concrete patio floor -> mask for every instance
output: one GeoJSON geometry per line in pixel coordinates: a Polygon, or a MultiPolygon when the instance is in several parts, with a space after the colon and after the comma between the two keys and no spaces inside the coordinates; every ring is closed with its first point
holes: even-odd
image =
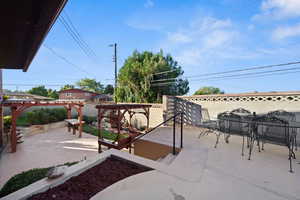
{"type": "Polygon", "coordinates": [[[80,161],[86,157],[87,159],[96,156],[98,153],[98,146],[96,137],[88,134],[83,133],[82,138],[78,138],[78,133],[76,136],[71,133],[67,132],[67,128],[57,128],[59,129],[54,129],[46,133],[37,134],[32,136],[25,137],[23,143],[17,145],[17,153],[3,153],[0,159],[0,189],[6,181],[12,176],[21,172],[34,168],[47,167],[65,163],[65,162],[69,162],[80,161]]]}
{"type": "MultiPolygon", "coordinates": [[[[213,134],[199,138],[197,137],[201,129],[195,128],[184,128],[184,147],[171,164],[166,164],[155,162],[159,166],[165,166],[159,170],[155,170],[126,178],[116,183],[95,195],[91,200],[130,199],[154,199],[169,200],[199,199],[204,200],[217,199],[232,200],[236,199],[251,200],[255,199],[280,200],[284,199],[291,200],[300,200],[300,151],[296,152],[297,159],[293,161],[294,174],[289,172],[289,163],[287,158],[288,152],[287,148],[268,144],[265,145],[265,151],[259,153],[256,147],[250,162],[246,156],[241,157],[241,138],[237,136],[231,136],[229,144],[226,144],[222,138],[217,148],[213,148],[217,137],[213,134]]],[[[25,138],[25,142],[18,146],[18,152],[14,154],[9,153],[5,153],[0,160],[0,173],[1,179],[0,183],[2,184],[11,176],[22,171],[37,167],[46,167],[55,165],[70,161],[78,161],[84,158],[93,159],[99,155],[97,152],[97,141],[95,137],[85,133],[81,139],[69,133],[64,129],[56,129],[46,133],[25,138]]],[[[144,137],[145,139],[166,144],[172,144],[172,128],[167,127],[163,127],[144,137]]],[[[179,130],[177,130],[176,139],[176,145],[179,146],[179,130]]],[[[137,156],[132,156],[134,162],[137,156]]],[[[247,156],[247,148],[245,153],[247,156]]]]}
{"type": "MultiPolygon", "coordinates": [[[[294,174],[289,172],[288,152],[287,148],[268,144],[265,145],[265,151],[259,153],[255,147],[252,159],[248,161],[247,156],[241,157],[241,138],[237,136],[231,136],[229,145],[225,143],[224,140],[220,140],[218,148],[213,148],[216,140],[214,133],[197,139],[200,129],[194,128],[184,128],[184,147],[172,163],[168,165],[165,171],[152,171],[136,175],[120,181],[94,196],[91,200],[128,199],[159,199],[163,200],[172,199],[180,200],[189,199],[202,200],[221,199],[228,200],[239,199],[248,200],[259,199],[280,200],[284,199],[293,200],[300,200],[300,153],[296,152],[297,159],[293,160],[294,168],[294,174]]],[[[161,141],[164,143],[172,144],[172,129],[168,128],[161,128],[156,133],[146,136],[147,139],[153,141],[161,141]]],[[[177,132],[177,146],[179,143],[178,130],[177,132]]]]}

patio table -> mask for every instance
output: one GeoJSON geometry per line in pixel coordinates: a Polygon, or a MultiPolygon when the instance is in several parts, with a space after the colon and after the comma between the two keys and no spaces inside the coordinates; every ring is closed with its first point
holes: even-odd
{"type": "MultiPolygon", "coordinates": [[[[67,122],[68,132],[70,132],[72,128],[73,135],[77,134],[76,133],[76,129],[77,131],[80,125],[80,121],[77,119],[66,119],[65,122],[67,122]]],[[[81,124],[84,124],[85,122],[86,121],[81,121],[81,124]]]]}
{"type": "MultiPolygon", "coordinates": [[[[256,140],[259,151],[261,150],[260,143],[262,144],[262,150],[264,150],[264,143],[268,142],[277,145],[287,146],[289,150],[290,172],[292,172],[292,165],[291,161],[295,156],[294,148],[296,144],[296,139],[298,131],[300,128],[300,122],[282,120],[278,118],[274,117],[269,117],[269,119],[267,115],[255,115],[239,114],[240,118],[226,117],[218,119],[218,123],[225,123],[223,131],[225,130],[228,134],[234,134],[235,132],[231,130],[231,126],[230,124],[234,123],[239,124],[243,124],[245,125],[240,127],[243,128],[248,127],[248,132],[242,134],[243,130],[239,130],[241,134],[237,134],[243,136],[243,147],[244,149],[244,134],[250,139],[250,145],[248,145],[249,149],[249,159],[250,161],[254,143],[256,140]]],[[[222,131],[222,127],[220,125],[220,131],[222,131]]],[[[242,153],[243,156],[243,149],[242,153]]]]}

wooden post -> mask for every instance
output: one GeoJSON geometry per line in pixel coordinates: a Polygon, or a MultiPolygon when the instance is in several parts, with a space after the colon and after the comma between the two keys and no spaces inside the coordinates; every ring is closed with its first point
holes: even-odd
{"type": "Polygon", "coordinates": [[[102,116],[101,109],[98,109],[98,153],[101,153],[102,151],[101,146],[100,139],[102,139],[101,130],[101,124],[102,116]]]}
{"type": "MultiPolygon", "coordinates": [[[[67,108],[67,118],[70,119],[71,119],[71,109],[72,109],[70,105],[68,103],[67,108]]],[[[72,131],[71,130],[71,127],[69,123],[68,124],[68,132],[72,131]]]]}
{"type": "Polygon", "coordinates": [[[147,124],[147,131],[149,128],[149,121],[150,113],[150,109],[148,108],[146,108],[146,112],[147,124]]]}
{"type": "Polygon", "coordinates": [[[16,152],[17,140],[16,132],[16,128],[17,112],[17,107],[11,107],[12,118],[11,129],[11,137],[10,135],[11,141],[11,153],[12,153],[16,152]]]}
{"type": "Polygon", "coordinates": [[[78,129],[79,133],[79,137],[82,137],[82,124],[83,126],[82,121],[82,107],[80,104],[78,112],[79,116],[79,120],[78,118],[79,122],[79,131],[78,129]]]}
{"type": "Polygon", "coordinates": [[[118,133],[117,140],[119,140],[121,129],[121,122],[120,113],[120,109],[118,109],[118,113],[117,117],[118,115],[117,121],[117,125],[118,133]]]}

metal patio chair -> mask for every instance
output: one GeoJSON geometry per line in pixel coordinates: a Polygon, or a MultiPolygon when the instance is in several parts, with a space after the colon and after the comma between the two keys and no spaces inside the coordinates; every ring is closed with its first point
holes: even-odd
{"type": "MultiPolygon", "coordinates": [[[[288,112],[284,110],[275,110],[277,111],[272,111],[268,113],[268,115],[277,117],[281,119],[285,120],[289,123],[296,122],[296,114],[292,112],[288,112]]],[[[296,134],[295,141],[294,140],[295,145],[295,149],[297,152],[297,137],[296,139],[297,135],[297,131],[296,128],[290,128],[289,131],[292,131],[292,134],[296,134]]]]}
{"type": "MultiPolygon", "coordinates": [[[[243,140],[242,145],[242,155],[244,155],[245,136],[247,139],[247,144],[249,144],[250,129],[249,122],[250,118],[251,120],[251,113],[247,111],[246,115],[242,115],[234,110],[234,112],[225,112],[221,113],[218,115],[219,123],[219,130],[224,134],[224,138],[226,143],[229,143],[229,139],[231,135],[237,135],[242,136],[243,140]]],[[[217,138],[217,144],[219,139],[220,138],[217,138]]]]}
{"type": "MultiPolygon", "coordinates": [[[[208,135],[209,133],[213,133],[217,135],[219,135],[219,129],[218,120],[212,120],[210,117],[209,113],[207,109],[203,108],[202,111],[202,117],[201,124],[198,126],[202,128],[199,135],[198,134],[198,138],[208,135]]],[[[216,142],[215,149],[217,144],[216,142]]]]}
{"type": "Polygon", "coordinates": [[[200,127],[202,128],[198,137],[199,139],[202,136],[208,135],[210,133],[215,131],[218,127],[217,120],[212,120],[210,117],[208,110],[206,108],[202,108],[201,112],[201,116],[202,116],[201,122],[199,126],[200,127]]]}
{"type": "Polygon", "coordinates": [[[294,148],[295,142],[296,133],[289,130],[290,129],[288,121],[282,119],[269,114],[265,114],[267,115],[260,116],[253,119],[252,130],[252,134],[254,135],[251,139],[249,153],[249,161],[251,158],[253,148],[254,139],[255,140],[261,141],[262,147],[263,150],[264,148],[264,144],[267,143],[283,146],[287,147],[289,152],[288,156],[290,164],[290,172],[292,172],[292,158],[295,158],[294,148]]]}

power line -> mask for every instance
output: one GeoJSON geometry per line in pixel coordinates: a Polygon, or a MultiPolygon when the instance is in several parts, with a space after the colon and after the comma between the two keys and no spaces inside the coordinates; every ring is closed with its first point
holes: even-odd
{"type": "MultiPolygon", "coordinates": [[[[292,69],[278,70],[274,70],[274,72],[268,71],[265,72],[260,75],[254,74],[255,73],[248,74],[246,77],[246,74],[242,74],[242,76],[229,77],[217,78],[202,79],[196,80],[190,80],[190,82],[197,81],[217,81],[237,79],[256,78],[269,76],[278,75],[282,75],[295,73],[299,73],[300,71],[300,70],[290,71],[291,70],[296,69],[300,69],[298,68],[290,68],[292,69]],[[289,71],[291,72],[281,72],[283,71],[289,71]],[[278,73],[279,72],[281,73],[278,73]]],[[[174,83],[174,81],[171,82],[159,83],[152,84],[152,86],[164,86],[169,85],[174,83]]]]}
{"type": "MultiPolygon", "coordinates": [[[[202,74],[191,76],[186,76],[182,78],[191,78],[205,76],[210,76],[222,74],[225,74],[239,72],[255,70],[257,70],[269,68],[284,66],[299,64],[300,64],[300,61],[295,61],[297,62],[293,62],[277,64],[261,66],[248,67],[248,68],[232,70],[220,72],[208,73],[202,74]]],[[[172,80],[176,80],[178,78],[169,78],[165,79],[160,79],[154,80],[151,82],[160,82],[172,80]]]]}
{"type": "Polygon", "coordinates": [[[65,57],[60,55],[56,52],[50,47],[44,44],[43,46],[46,48],[53,54],[59,58],[63,60],[67,63],[73,66],[79,70],[83,72],[92,77],[94,77],[94,76],[85,70],[75,64],[71,62],[66,58],[65,57]]]}
{"type": "Polygon", "coordinates": [[[93,60],[93,59],[90,54],[85,48],[77,37],[76,35],[70,27],[70,25],[66,22],[65,18],[61,15],[59,19],[61,23],[62,23],[66,30],[72,38],[74,41],[87,57],[93,60]]]}
{"type": "Polygon", "coordinates": [[[192,78],[202,76],[208,76],[213,75],[224,74],[238,72],[247,71],[263,69],[275,67],[286,66],[291,65],[300,64],[300,61],[296,61],[296,62],[283,63],[279,64],[268,65],[260,66],[249,67],[244,69],[240,69],[227,71],[212,73],[203,74],[191,76],[186,77],[188,78],[192,78]]]}
{"type": "Polygon", "coordinates": [[[65,20],[69,26],[69,28],[70,26],[72,31],[73,29],[73,31],[77,37],[78,39],[88,52],[96,58],[97,56],[96,54],[90,46],[83,38],[74,25],[71,19],[65,10],[64,12],[63,10],[63,14],[65,15],[65,20]]]}
{"type": "Polygon", "coordinates": [[[66,15],[66,17],[63,16],[65,15],[61,15],[59,19],[61,23],[62,23],[66,30],[78,46],[88,58],[89,58],[93,61],[98,60],[96,59],[96,55],[94,52],[90,47],[83,39],[71,21],[71,19],[65,14],[67,13],[62,13],[66,15]]]}
{"type": "Polygon", "coordinates": [[[169,73],[170,72],[177,71],[179,69],[172,69],[174,70],[170,70],[156,73],[152,74],[153,76],[161,74],[169,73]]]}
{"type": "Polygon", "coordinates": [[[290,74],[299,73],[300,71],[300,70],[296,70],[296,71],[287,72],[279,73],[266,74],[253,76],[252,74],[252,76],[240,77],[227,78],[223,79],[215,79],[209,80],[207,81],[212,81],[225,80],[240,79],[253,78],[268,77],[266,76],[282,75],[290,74]]]}
{"type": "Polygon", "coordinates": [[[246,76],[250,75],[265,74],[276,72],[282,72],[287,71],[296,70],[300,68],[300,66],[298,67],[296,67],[284,69],[272,70],[259,72],[245,73],[241,74],[237,74],[222,76],[213,77],[201,79],[191,79],[194,81],[204,80],[217,79],[227,78],[238,77],[246,76]]]}
{"type": "Polygon", "coordinates": [[[20,84],[12,83],[9,83],[5,84],[2,85],[6,86],[52,86],[50,87],[63,86],[67,84],[20,84]]]}

